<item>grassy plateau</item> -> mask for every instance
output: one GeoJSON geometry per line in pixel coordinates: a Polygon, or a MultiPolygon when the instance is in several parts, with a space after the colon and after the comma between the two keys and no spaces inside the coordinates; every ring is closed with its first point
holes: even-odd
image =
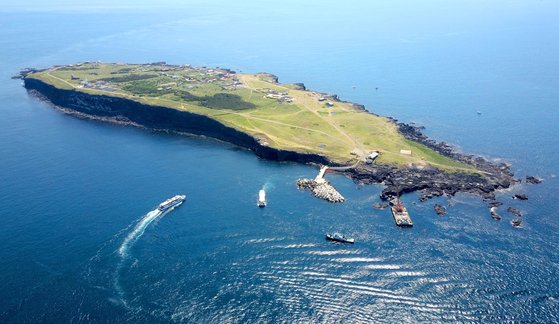
{"type": "Polygon", "coordinates": [[[162,106],[208,116],[226,125],[256,137],[264,145],[279,149],[318,154],[328,157],[331,161],[342,164],[352,164],[365,159],[374,149],[381,153],[374,163],[388,164],[399,166],[431,166],[449,172],[463,171],[476,172],[472,167],[450,159],[421,144],[406,139],[398,130],[396,125],[388,119],[362,111],[350,103],[341,102],[327,94],[306,90],[297,85],[277,83],[274,77],[268,74],[240,74],[226,69],[158,64],[120,64],[83,63],[64,66],[60,66],[27,75],[28,78],[35,78],[59,88],[70,89],[87,93],[126,98],[147,104],[162,106]],[[410,150],[412,155],[402,154],[399,150],[410,150]]]}

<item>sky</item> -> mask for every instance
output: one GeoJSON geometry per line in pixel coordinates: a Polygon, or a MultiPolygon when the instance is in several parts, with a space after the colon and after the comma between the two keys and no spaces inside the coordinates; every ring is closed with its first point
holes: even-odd
{"type": "MultiPolygon", "coordinates": [[[[202,3],[207,4],[231,3],[229,0],[111,0],[98,0],[94,1],[74,0],[29,0],[25,1],[17,0],[2,0],[0,6],[0,11],[46,11],[79,10],[130,9],[144,9],[158,7],[160,8],[183,7],[202,3]]],[[[487,7],[500,8],[515,8],[519,10],[525,10],[531,7],[542,6],[548,6],[552,9],[559,9],[559,1],[555,0],[493,0],[489,1],[483,0],[375,0],[371,1],[353,0],[347,0],[343,2],[336,0],[310,0],[304,2],[305,4],[322,3],[343,4],[348,7],[358,6],[367,2],[375,6],[397,8],[404,8],[408,6],[417,8],[418,1],[424,3],[426,7],[444,7],[456,5],[461,6],[465,4],[482,8],[487,7]]],[[[302,2],[298,0],[238,0],[236,5],[243,6],[254,4],[274,6],[280,6],[291,5],[296,6],[302,2]]]]}

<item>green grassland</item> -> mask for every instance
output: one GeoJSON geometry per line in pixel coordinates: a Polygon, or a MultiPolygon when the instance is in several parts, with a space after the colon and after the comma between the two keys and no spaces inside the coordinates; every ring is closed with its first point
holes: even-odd
{"type": "Polygon", "coordinates": [[[390,120],[358,110],[350,103],[339,102],[323,94],[301,89],[295,85],[276,83],[269,74],[239,74],[228,70],[216,68],[198,68],[187,66],[173,66],[161,64],[144,64],[140,65],[85,63],[54,68],[30,74],[28,78],[37,78],[62,89],[72,89],[88,93],[127,98],[144,103],[174,108],[208,116],[224,124],[259,138],[264,144],[275,148],[322,155],[337,163],[346,164],[362,161],[374,150],[380,151],[380,157],[374,162],[399,166],[432,166],[448,172],[460,171],[475,172],[473,168],[443,156],[421,144],[406,140],[390,120]],[[400,149],[411,150],[411,155],[400,154],[400,149]]]}

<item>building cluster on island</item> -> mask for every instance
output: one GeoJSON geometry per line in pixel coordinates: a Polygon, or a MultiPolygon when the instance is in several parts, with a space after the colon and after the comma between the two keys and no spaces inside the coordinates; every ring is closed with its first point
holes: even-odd
{"type": "Polygon", "coordinates": [[[280,92],[276,90],[267,88],[263,88],[261,89],[255,89],[255,91],[259,92],[264,94],[264,98],[277,100],[277,102],[282,103],[292,103],[294,102],[294,98],[290,96],[289,95],[288,91],[284,91],[280,92]]]}
{"type": "MultiPolygon", "coordinates": [[[[80,87],[85,88],[93,89],[97,90],[113,92],[119,90],[119,89],[109,82],[100,80],[98,81],[85,81],[85,80],[80,82],[80,87]]],[[[76,80],[78,78],[73,76],[72,75],[72,80],[76,80]]]]}
{"type": "Polygon", "coordinates": [[[167,65],[163,62],[160,63],[156,69],[146,69],[146,72],[152,71],[159,72],[164,76],[174,80],[180,85],[184,82],[188,84],[199,84],[220,83],[220,86],[225,90],[233,90],[242,85],[242,82],[236,77],[236,73],[234,71],[226,69],[202,67],[192,67],[190,64],[173,66],[167,65]]]}
{"type": "Polygon", "coordinates": [[[334,103],[330,100],[328,99],[330,98],[321,95],[318,99],[319,102],[323,102],[328,107],[333,107],[334,105],[334,103]]]}
{"type": "MultiPolygon", "coordinates": [[[[276,90],[267,88],[257,89],[255,90],[265,94],[265,98],[277,100],[280,103],[290,103],[294,102],[294,98],[290,96],[288,91],[284,91],[280,92],[276,90]]],[[[313,91],[313,95],[317,98],[318,102],[324,103],[325,107],[331,108],[334,107],[334,101],[338,101],[338,100],[336,95],[330,95],[322,93],[314,92],[313,91]]],[[[301,89],[305,89],[304,84],[295,84],[301,89]]]]}
{"type": "MultiPolygon", "coordinates": [[[[98,78],[98,73],[91,72],[92,80],[82,80],[77,76],[71,75],[70,81],[79,81],[78,87],[103,91],[113,92],[122,90],[122,83],[134,81],[138,81],[158,78],[163,83],[157,83],[155,88],[160,95],[176,89],[189,90],[196,88],[197,85],[215,83],[220,86],[221,90],[228,91],[233,91],[243,86],[243,84],[236,75],[235,71],[227,69],[200,67],[193,67],[189,64],[181,65],[169,65],[164,62],[147,63],[130,67],[128,64],[120,64],[124,67],[116,71],[110,71],[111,77],[98,78]],[[125,76],[130,73],[145,73],[135,77],[125,76]]],[[[54,69],[65,70],[86,69],[94,69],[96,64],[102,64],[99,62],[85,62],[83,63],[74,64],[63,66],[55,66],[54,69]]],[[[13,78],[23,78],[26,74],[39,71],[34,69],[25,69],[13,78]]]]}

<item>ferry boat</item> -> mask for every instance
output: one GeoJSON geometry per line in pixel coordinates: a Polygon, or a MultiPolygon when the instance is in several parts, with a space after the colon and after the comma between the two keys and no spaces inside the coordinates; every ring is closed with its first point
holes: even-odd
{"type": "Polygon", "coordinates": [[[326,235],[326,239],[329,240],[344,243],[354,244],[355,241],[354,238],[350,238],[344,235],[337,232],[333,233],[327,233],[326,235]]]}
{"type": "Polygon", "coordinates": [[[260,190],[259,193],[258,197],[257,206],[262,208],[265,207],[266,207],[267,203],[266,201],[265,192],[264,190],[260,190]]]}
{"type": "Polygon", "coordinates": [[[163,212],[168,210],[174,207],[178,206],[182,204],[186,198],[186,195],[177,195],[173,197],[166,200],[158,206],[158,210],[163,212]]]}

